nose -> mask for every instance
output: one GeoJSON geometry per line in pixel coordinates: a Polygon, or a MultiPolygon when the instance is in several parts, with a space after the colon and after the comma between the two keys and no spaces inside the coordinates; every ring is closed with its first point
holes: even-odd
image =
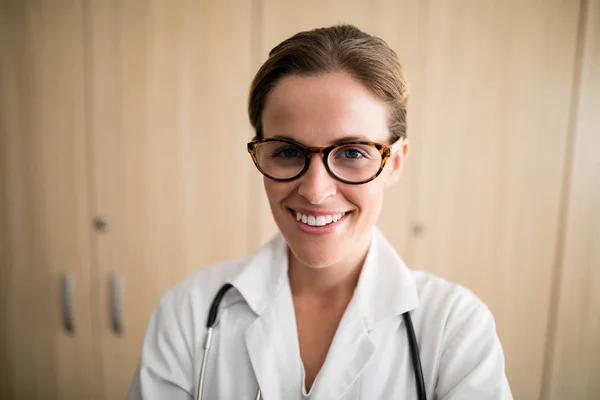
{"type": "Polygon", "coordinates": [[[309,201],[313,205],[317,205],[321,204],[327,199],[336,194],[336,185],[335,180],[328,172],[325,166],[324,161],[320,155],[316,154],[310,158],[308,169],[300,179],[298,193],[309,201]]]}

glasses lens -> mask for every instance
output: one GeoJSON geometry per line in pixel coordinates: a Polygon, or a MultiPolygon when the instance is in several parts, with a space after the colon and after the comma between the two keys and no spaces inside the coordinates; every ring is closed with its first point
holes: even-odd
{"type": "Polygon", "coordinates": [[[296,145],[284,142],[276,141],[268,141],[260,144],[256,149],[255,154],[259,168],[266,174],[277,179],[288,179],[296,176],[303,170],[305,163],[305,157],[304,150],[300,147],[296,145]]]}
{"type": "Polygon", "coordinates": [[[380,168],[382,159],[380,152],[375,147],[362,144],[349,144],[338,147],[330,153],[328,162],[331,172],[338,177],[349,182],[363,182],[368,180],[377,174],[380,168]]]}

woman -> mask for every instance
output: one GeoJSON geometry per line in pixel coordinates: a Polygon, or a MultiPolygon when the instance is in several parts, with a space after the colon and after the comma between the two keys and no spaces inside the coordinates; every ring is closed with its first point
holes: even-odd
{"type": "Polygon", "coordinates": [[[484,304],[470,291],[425,273],[408,270],[390,244],[374,226],[379,215],[385,190],[399,179],[407,155],[406,124],[407,86],[395,53],[382,40],[345,25],[299,33],[275,47],[252,83],[248,112],[257,137],[247,147],[258,170],[264,175],[264,185],[273,215],[281,233],[248,260],[223,263],[201,270],[166,293],[151,318],[128,398],[191,399],[199,393],[206,399],[280,399],[416,399],[420,375],[415,361],[421,362],[424,388],[429,399],[512,399],[504,368],[504,358],[492,316],[484,304]],[[211,350],[202,368],[207,333],[206,322],[213,298],[225,283],[231,283],[218,308],[211,350]],[[420,349],[411,357],[411,323],[420,349]]]}

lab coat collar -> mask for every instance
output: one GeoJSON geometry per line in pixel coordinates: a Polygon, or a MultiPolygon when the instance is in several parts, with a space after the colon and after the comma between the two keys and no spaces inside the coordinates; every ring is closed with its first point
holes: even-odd
{"type": "Polygon", "coordinates": [[[275,237],[260,249],[250,260],[240,273],[229,282],[238,290],[254,313],[260,315],[279,291],[286,285],[288,266],[288,246],[282,234],[278,233],[275,237]]]}
{"type": "MultiPolygon", "coordinates": [[[[370,248],[361,272],[355,295],[358,307],[368,330],[372,329],[378,322],[417,308],[419,304],[416,282],[414,276],[401,259],[395,250],[378,228],[373,228],[370,248]]],[[[242,294],[249,307],[259,316],[277,293],[288,284],[288,246],[282,234],[278,233],[275,237],[258,251],[241,272],[229,282],[242,294]]]]}
{"type": "Polygon", "coordinates": [[[393,247],[378,228],[373,228],[371,245],[361,272],[355,295],[362,310],[367,329],[371,331],[378,322],[394,317],[418,307],[419,303],[416,281],[412,273],[405,265],[393,247]]]}

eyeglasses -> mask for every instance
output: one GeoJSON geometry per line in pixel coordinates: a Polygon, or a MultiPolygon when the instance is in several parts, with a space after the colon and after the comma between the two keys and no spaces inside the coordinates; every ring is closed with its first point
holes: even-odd
{"type": "Polygon", "coordinates": [[[354,141],[326,147],[306,147],[292,140],[267,138],[253,141],[247,144],[248,151],[252,158],[258,170],[265,176],[274,180],[284,182],[293,180],[298,178],[308,170],[312,154],[320,154],[323,158],[325,166],[329,174],[339,181],[350,184],[363,184],[374,180],[381,172],[390,156],[397,152],[401,146],[403,138],[399,139],[389,147],[381,144],[365,141],[354,141]]]}

